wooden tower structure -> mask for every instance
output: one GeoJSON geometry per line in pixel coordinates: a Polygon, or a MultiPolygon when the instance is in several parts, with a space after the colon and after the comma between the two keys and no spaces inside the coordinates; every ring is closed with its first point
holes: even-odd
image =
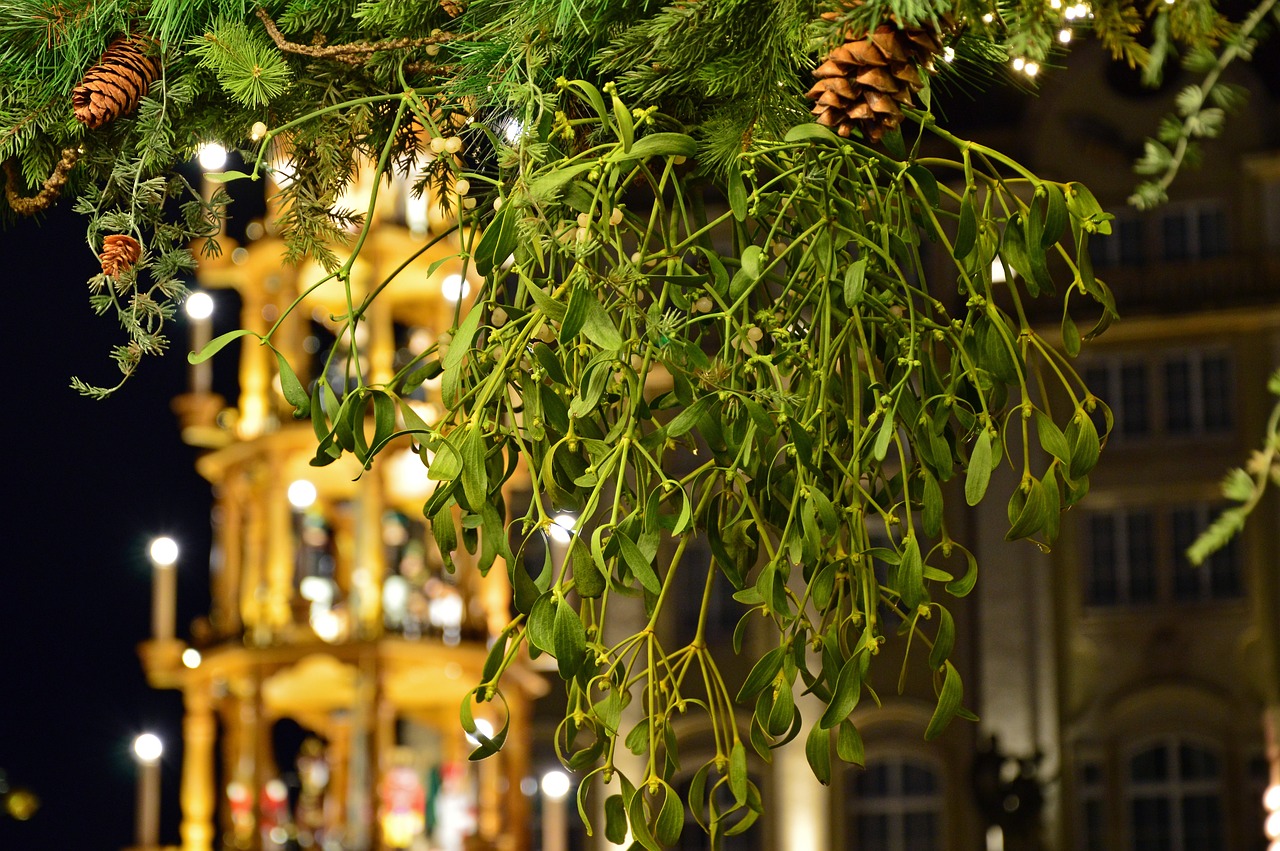
{"type": "MultiPolygon", "coordinates": [[[[204,450],[196,465],[214,491],[211,611],[194,625],[190,646],[163,627],[139,649],[151,685],[182,690],[184,706],[180,833],[183,851],[317,849],[448,851],[522,851],[527,848],[528,804],[519,787],[527,772],[530,701],[543,689],[541,678],[529,671],[506,684],[512,730],[501,755],[469,763],[471,749],[457,715],[466,692],[479,682],[488,642],[508,621],[507,573],[500,562],[483,578],[465,549],[453,554],[457,570],[448,572],[420,511],[428,489],[425,467],[405,440],[383,452],[368,472],[349,455],[328,466],[312,466],[317,440],[309,421],[295,421],[281,391],[275,354],[250,336],[240,343],[238,398],[229,406],[212,391],[207,363],[192,367],[190,392],[174,400],[185,441],[204,450]]],[[[363,318],[357,365],[367,384],[380,384],[449,328],[472,288],[457,257],[461,243],[434,206],[399,183],[381,190],[375,219],[350,276],[354,304],[410,260],[363,318]]],[[[305,382],[324,370],[338,387],[350,360],[340,334],[349,296],[337,280],[311,290],[324,273],[317,265],[285,266],[283,244],[263,223],[252,223],[242,246],[223,238],[221,257],[200,262],[198,287],[239,305],[239,327],[266,333],[305,382]]],[[[428,422],[440,415],[429,384],[414,409],[428,422]]],[[[199,349],[208,329],[196,321],[192,342],[199,349]]],[[[351,207],[371,196],[356,182],[351,207]]]]}

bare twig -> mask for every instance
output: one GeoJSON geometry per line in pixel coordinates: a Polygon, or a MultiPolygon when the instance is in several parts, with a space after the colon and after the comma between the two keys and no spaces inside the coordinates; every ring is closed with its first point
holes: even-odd
{"type": "Polygon", "coordinates": [[[374,43],[358,42],[325,46],[306,45],[289,41],[266,11],[259,6],[257,14],[276,46],[283,51],[311,57],[329,59],[351,65],[362,65],[373,52],[396,50],[439,44],[460,37],[456,34],[443,32],[423,37],[390,39],[374,43]]]}
{"type": "Polygon", "coordinates": [[[79,157],[79,150],[75,148],[67,148],[62,151],[62,156],[51,175],[43,181],[40,191],[35,196],[24,196],[19,193],[17,187],[20,179],[13,159],[6,160],[3,165],[6,178],[6,198],[11,208],[21,215],[30,216],[49,207],[60,194],[69,174],[79,157]]]}

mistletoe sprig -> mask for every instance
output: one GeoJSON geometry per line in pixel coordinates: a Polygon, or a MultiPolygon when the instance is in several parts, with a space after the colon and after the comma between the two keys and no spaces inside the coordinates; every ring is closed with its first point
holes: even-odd
{"type": "MultiPolygon", "coordinates": [[[[678,839],[686,805],[715,838],[746,829],[762,809],[745,769],[748,746],[762,756],[802,734],[815,776],[830,781],[831,755],[861,763],[863,744],[850,715],[863,696],[878,701],[869,679],[886,640],[925,646],[904,663],[933,673],[938,705],[924,735],[933,738],[964,710],[961,675],[950,660],[956,630],[945,600],[970,593],[977,563],[945,522],[946,483],[959,479],[969,505],[985,499],[995,467],[1007,463],[1019,480],[1008,498],[1009,538],[1053,542],[1061,510],[1083,497],[1102,442],[1094,417],[1107,412],[1070,367],[1082,337],[1067,309],[1062,348],[1043,339],[1027,320],[1027,299],[1055,293],[1101,305],[1100,331],[1114,314],[1110,293],[1091,273],[1086,244],[1110,219],[1083,186],[1044,181],[989,148],[958,139],[914,112],[915,129],[954,150],[954,158],[912,156],[897,135],[888,155],[804,123],[779,138],[756,138],[721,179],[695,177],[698,144],[667,115],[627,105],[614,87],[561,79],[555,90],[528,92],[523,137],[514,148],[481,124],[472,128],[498,148],[498,171],[455,174],[486,213],[463,212],[468,256],[484,284],[446,336],[383,386],[370,386],[352,369],[345,394],[322,377],[308,390],[280,357],[284,394],[316,428],[319,465],[351,452],[367,466],[395,439],[413,439],[436,486],[423,509],[442,554],[466,546],[485,572],[502,558],[514,591],[515,617],[492,646],[481,681],[463,706],[463,724],[474,729],[473,703],[501,700],[502,674],[524,654],[554,656],[569,699],[555,742],[565,766],[605,782],[605,836],[657,849],[678,839]],[[743,607],[734,650],[751,622],[768,624],[777,640],[736,691],[728,687],[705,636],[712,596],[726,587],[743,607]],[[696,769],[687,802],[678,796],[675,723],[693,713],[709,719],[716,753],[696,769]],[[656,628],[676,585],[703,589],[694,639],[669,647],[656,628]],[[577,517],[566,557],[527,573],[523,548],[565,512],[577,517]],[[611,608],[627,597],[641,597],[648,620],[643,630],[610,644],[603,628],[611,608]],[[503,487],[522,466],[535,492],[526,515],[508,519],[503,487]],[[444,417],[427,424],[406,401],[421,391],[437,394],[444,417]],[[947,256],[954,272],[943,286],[925,271],[929,247],[947,256]],[[643,774],[627,777],[618,769],[619,746],[644,758],[643,774]],[[801,718],[796,692],[815,694],[826,707],[818,718],[801,718]],[[694,541],[705,541],[714,557],[705,569],[685,560],[694,541]],[[622,721],[628,704],[641,706],[640,723],[622,721]],[[1008,285],[993,281],[993,264],[1004,264],[1008,285]],[[751,706],[750,723],[739,724],[736,706],[751,706]]],[[[400,96],[395,115],[434,120],[417,93],[400,96]]],[[[363,231],[328,283],[339,286],[362,244],[363,231]]],[[[353,352],[367,300],[345,318],[353,352]]],[[[475,759],[500,749],[505,728],[478,746],[475,759]]],[[[592,783],[582,782],[578,808],[587,824],[592,783]]],[[[389,168],[394,128],[375,168],[389,168]]]]}

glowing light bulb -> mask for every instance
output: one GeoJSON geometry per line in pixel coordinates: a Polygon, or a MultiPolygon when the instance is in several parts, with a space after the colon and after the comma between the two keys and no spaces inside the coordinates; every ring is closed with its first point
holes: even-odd
{"type": "Polygon", "coordinates": [[[578,517],[570,513],[561,513],[554,518],[552,524],[547,527],[547,532],[551,539],[559,544],[568,544],[572,537],[571,532],[576,525],[578,517]]]}
{"type": "Polygon", "coordinates": [[[149,557],[156,565],[165,566],[171,566],[177,562],[179,551],[178,546],[172,538],[165,536],[156,538],[152,541],[149,550],[149,557]]]}
{"type": "Polygon", "coordinates": [[[450,302],[456,302],[466,297],[470,292],[470,284],[460,275],[455,273],[446,276],[441,283],[441,292],[444,298],[450,302]]]}
{"type": "Polygon", "coordinates": [[[1068,28],[1064,28],[1058,32],[1058,41],[1063,44],[1068,44],[1072,40],[1073,34],[1072,30],[1068,28]]]}
{"type": "Polygon", "coordinates": [[[194,291],[186,299],[184,306],[188,316],[193,319],[207,319],[212,315],[214,307],[214,301],[208,293],[201,291],[194,291]]]}
{"type": "MultiPolygon", "coordinates": [[[[475,720],[476,731],[487,738],[492,738],[494,730],[492,724],[487,720],[482,718],[475,720]]],[[[478,746],[481,744],[480,740],[468,732],[465,737],[469,743],[474,746],[478,746]]]]}
{"type": "Polygon", "coordinates": [[[133,751],[136,758],[144,764],[150,764],[159,760],[163,753],[163,744],[159,737],[152,733],[143,733],[135,738],[133,745],[133,751]]]}
{"type": "Polygon", "coordinates": [[[1022,71],[1026,64],[1026,60],[1022,57],[1017,57],[1012,60],[1012,66],[1014,70],[1018,71],[1022,71]]]}
{"type": "Polygon", "coordinates": [[[1029,77],[1034,77],[1038,74],[1040,67],[1037,62],[1032,61],[1024,63],[1023,72],[1029,77]]]}
{"type": "Polygon", "coordinates": [[[202,661],[202,656],[199,651],[194,648],[187,648],[183,651],[181,659],[184,666],[189,669],[193,669],[198,668],[202,661]]]}
{"type": "Polygon", "coordinates": [[[524,128],[520,121],[513,117],[509,117],[500,123],[500,129],[506,142],[513,146],[518,144],[524,133],[524,128]]]}
{"type": "Polygon", "coordinates": [[[228,154],[226,148],[216,142],[207,142],[200,145],[197,150],[197,158],[202,168],[207,171],[219,171],[225,166],[228,154]]]}
{"type": "Polygon", "coordinates": [[[317,489],[313,483],[304,479],[299,479],[290,484],[287,491],[287,497],[291,505],[299,509],[304,509],[311,506],[317,499],[317,489]]]}
{"type": "Polygon", "coordinates": [[[569,792],[571,785],[570,779],[564,771],[552,770],[543,775],[540,786],[544,795],[553,800],[559,800],[565,797],[569,792]]]}
{"type": "Polygon", "coordinates": [[[327,642],[332,643],[338,640],[341,635],[342,627],[341,618],[330,609],[313,609],[309,619],[311,627],[318,637],[327,642]]]}

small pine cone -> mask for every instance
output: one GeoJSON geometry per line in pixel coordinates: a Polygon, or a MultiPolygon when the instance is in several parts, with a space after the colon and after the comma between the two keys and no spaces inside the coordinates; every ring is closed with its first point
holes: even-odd
{"type": "Polygon", "coordinates": [[[440,0],[440,7],[451,17],[456,17],[462,13],[465,9],[465,2],[462,0],[440,0]]]}
{"type": "Polygon", "coordinates": [[[106,236],[104,240],[103,250],[99,256],[103,274],[114,277],[132,268],[139,258],[141,253],[141,245],[136,239],[128,235],[115,234],[106,236]]]}
{"type": "Polygon", "coordinates": [[[944,48],[934,29],[919,26],[899,27],[895,22],[881,23],[871,34],[846,33],[846,42],[831,52],[825,62],[813,72],[818,81],[806,96],[816,102],[812,110],[819,124],[830,127],[840,136],[849,137],[855,128],[872,141],[879,141],[888,130],[898,127],[903,118],[900,105],[913,105],[912,93],[924,87],[917,67],[932,68],[932,58],[944,48]]]}
{"type": "Polygon", "coordinates": [[[73,91],[72,102],[76,119],[92,129],[97,129],[134,110],[160,72],[156,61],[148,54],[153,42],[141,36],[120,36],[110,44],[97,64],[88,70],[81,82],[73,91]]]}

